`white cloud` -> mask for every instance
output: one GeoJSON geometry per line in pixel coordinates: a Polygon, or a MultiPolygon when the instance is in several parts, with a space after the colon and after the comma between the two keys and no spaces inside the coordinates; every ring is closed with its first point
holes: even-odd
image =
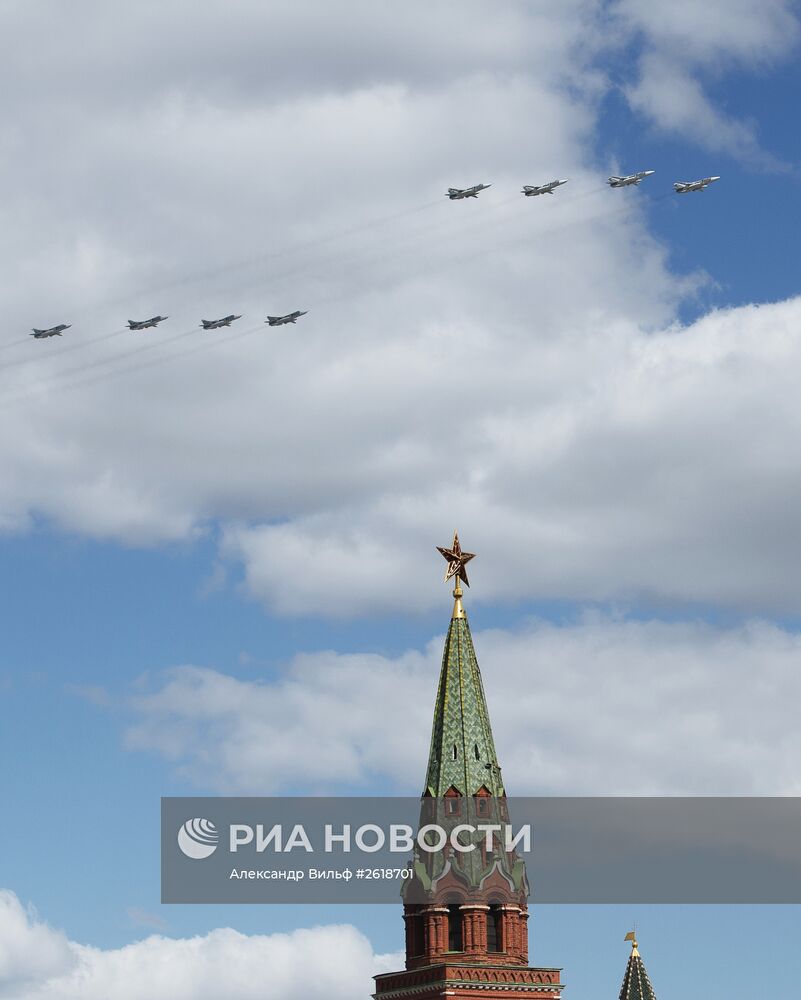
{"type": "Polygon", "coordinates": [[[789,56],[801,36],[796,4],[790,0],[682,0],[666,5],[643,0],[618,0],[610,9],[625,38],[636,35],[644,45],[638,66],[638,80],[624,88],[630,104],[661,130],[683,135],[709,150],[723,152],[757,169],[785,170],[790,168],[760,146],[757,125],[753,121],[737,119],[715,104],[705,87],[732,69],[761,71],[789,56]]]}
{"type": "MultiPolygon", "coordinates": [[[[0,251],[12,293],[3,317],[20,341],[0,344],[3,424],[0,524],[19,529],[42,516],[63,529],[137,545],[189,538],[214,522],[277,523],[340,510],[371,497],[403,498],[425,481],[442,483],[443,447],[450,432],[508,404],[506,386],[510,352],[522,366],[541,364],[538,348],[583,336],[612,321],[653,325],[668,321],[682,291],[664,270],[664,253],[648,236],[635,198],[608,198],[590,160],[595,94],[571,70],[591,64],[594,3],[575,2],[538,16],[521,4],[494,18],[487,33],[447,26],[447,59],[434,43],[443,13],[375,19],[360,2],[347,10],[377,27],[370,47],[398,50],[398,71],[381,75],[376,64],[355,81],[347,52],[332,52],[323,18],[303,44],[320,43],[327,53],[307,86],[276,93],[267,85],[250,92],[249,32],[266,30],[262,5],[245,5],[234,32],[243,56],[226,66],[225,45],[200,18],[191,87],[173,90],[158,54],[178,22],[160,28],[154,52],[140,13],[94,25],[88,42],[115,54],[115,64],[141,59],[134,104],[113,101],[122,71],[101,60],[110,77],[88,97],[90,57],[59,91],[59,170],[35,151],[55,127],[53,105],[35,79],[23,90],[9,167],[25,161],[2,233],[14,235],[0,251]],[[521,182],[567,175],[572,184],[549,204],[523,202],[521,182]],[[237,332],[199,335],[198,318],[234,310],[246,314],[237,332]],[[161,310],[170,323],[139,337],[117,331],[125,318],[161,310]],[[449,203],[444,188],[482,178],[494,185],[478,202],[449,203]],[[269,332],[262,316],[296,307],[311,309],[298,327],[269,332]],[[26,329],[63,319],[74,324],[62,341],[29,341],[26,329]],[[107,380],[114,370],[149,365],[123,379],[107,380]],[[157,345],[177,332],[185,337],[168,348],[157,345]],[[525,39],[525,49],[500,43],[501,38],[525,39]],[[181,352],[181,360],[165,367],[159,359],[181,352]],[[575,280],[563,281],[566,260],[575,280]]],[[[281,31],[291,32],[297,17],[282,8],[281,31]]],[[[189,72],[179,51],[172,73],[189,72]]],[[[339,15],[337,37],[350,37],[339,15]]]]}
{"type": "Polygon", "coordinates": [[[756,167],[774,170],[785,169],[778,159],[760,148],[756,123],[733,119],[714,106],[697,78],[677,61],[655,53],[648,53],[640,59],[640,77],[636,84],[625,88],[626,95],[632,108],[658,124],[659,128],[686,136],[710,151],[720,151],[756,167]]]}
{"type": "MultiPolygon", "coordinates": [[[[85,40],[98,61],[63,41],[86,26],[57,12],[36,51],[55,70],[65,58],[75,70],[57,91],[27,64],[25,40],[43,26],[33,6],[20,13],[18,57],[0,66],[0,76],[20,71],[19,110],[0,152],[17,197],[1,210],[0,256],[9,289],[1,357],[0,527],[21,531],[43,518],[63,530],[135,545],[180,541],[220,530],[222,556],[244,569],[247,592],[282,614],[346,614],[431,607],[435,583],[420,585],[432,543],[447,540],[455,525],[481,556],[483,598],[648,596],[660,601],[718,601],[769,611],[797,605],[801,589],[784,539],[801,537],[794,450],[801,358],[794,336],[800,302],[716,314],[684,330],[673,325],[678,303],[702,281],[671,276],[664,251],[648,234],[644,191],[609,191],[595,161],[599,4],[578,0],[541,12],[511,4],[478,32],[468,14],[492,9],[476,0],[473,7],[433,5],[381,19],[372,5],[354,1],[336,14],[338,49],[328,13],[303,32],[292,5],[240,4],[238,19],[198,13],[190,46],[185,45],[183,2],[170,3],[155,37],[150,22],[163,5],[141,4],[94,23],[85,40]],[[519,184],[561,175],[571,180],[554,198],[521,199],[519,184]],[[235,310],[246,316],[231,332],[200,334],[197,319],[235,310]],[[475,202],[447,202],[444,187],[482,180],[494,185],[475,202]],[[136,336],[119,330],[125,317],[169,313],[163,328],[136,336]],[[297,307],[311,310],[295,328],[268,330],[263,315],[297,307]],[[29,326],[72,320],[64,341],[28,341],[29,326]],[[352,58],[358,26],[371,29],[371,59],[352,58]],[[58,131],[59,164],[41,154],[58,131]]],[[[661,20],[647,29],[668,52],[661,20]]]]}
{"type": "Polygon", "coordinates": [[[39,982],[54,976],[69,975],[75,967],[75,960],[71,947],[65,935],[50,928],[39,920],[35,912],[23,907],[15,895],[7,890],[0,890],[0,997],[24,997],[39,982]]]}
{"type": "MultiPolygon", "coordinates": [[[[801,693],[801,636],[760,621],[732,629],[691,622],[634,621],[590,615],[564,627],[536,621],[518,632],[494,630],[474,633],[506,786],[510,794],[797,794],[801,791],[801,744],[795,712],[801,693]]],[[[422,786],[442,640],[437,638],[422,651],[391,658],[375,655],[322,653],[295,657],[283,678],[270,684],[245,681],[205,668],[179,667],[131,703],[137,718],[126,735],[130,748],[157,751],[199,788],[228,794],[327,793],[345,788],[380,790],[382,794],[418,794],[422,786]]]]}
{"type": "Polygon", "coordinates": [[[74,943],[24,909],[14,894],[0,891],[0,996],[7,1000],[140,1000],[143,996],[153,1000],[255,1000],[264,997],[267,982],[272,1000],[300,1000],[304,998],[349,998],[370,990],[372,975],[400,967],[401,955],[375,955],[367,939],[351,926],[333,925],[281,934],[247,936],[229,928],[215,930],[206,935],[187,939],[175,939],[154,935],[119,949],[103,950],[74,943]],[[325,968],[325,977],[308,977],[309,968],[325,968]]]}
{"type": "Polygon", "coordinates": [[[654,4],[646,0],[616,0],[612,7],[613,12],[635,29],[643,33],[651,45],[701,61],[713,59],[731,60],[737,59],[752,66],[773,61],[789,52],[798,39],[799,27],[793,0],[706,0],[702,4],[695,0],[677,0],[669,5],[654,4]]]}
{"type": "Polygon", "coordinates": [[[605,327],[599,334],[525,343],[499,329],[496,341],[470,329],[433,331],[420,351],[402,355],[389,346],[377,347],[365,372],[337,371],[339,404],[331,397],[331,413],[340,413],[352,397],[365,430],[360,434],[329,426],[316,433],[316,444],[325,443],[318,463],[303,461],[301,487],[310,508],[281,523],[232,527],[226,537],[227,551],[244,561],[249,591],[280,613],[353,614],[430,607],[436,593],[434,541],[441,544],[457,526],[466,546],[482,556],[473,573],[478,599],[549,598],[718,602],[742,608],[793,611],[801,600],[795,540],[801,536],[801,476],[794,458],[801,408],[796,388],[801,378],[801,348],[795,333],[801,318],[801,299],[781,304],[714,312],[693,325],[644,336],[628,328],[605,327]],[[442,368],[418,361],[439,351],[448,358],[448,383],[459,390],[442,398],[442,368]],[[386,393],[369,387],[384,357],[395,376],[386,393]],[[382,438],[373,439],[369,413],[382,413],[382,438]],[[345,468],[354,476],[351,496],[340,487],[345,468]],[[414,404],[404,398],[405,387],[415,384],[414,404]],[[324,473],[329,451],[338,461],[324,473]],[[366,375],[369,386],[360,392],[357,381],[366,375]]]}

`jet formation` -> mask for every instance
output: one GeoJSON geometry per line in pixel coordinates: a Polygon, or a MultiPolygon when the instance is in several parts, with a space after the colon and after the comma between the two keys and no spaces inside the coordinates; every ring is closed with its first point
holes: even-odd
{"type": "Polygon", "coordinates": [[[60,325],[45,329],[41,329],[33,328],[33,331],[30,335],[37,339],[42,339],[57,336],[62,336],[62,332],[72,327],[68,324],[58,324],[60,325]]]}
{"type": "Polygon", "coordinates": [[[675,182],[673,186],[676,193],[685,193],[704,190],[712,183],[719,180],[720,176],[713,176],[690,182],[675,182]]]}
{"type": "Polygon", "coordinates": [[[205,330],[212,330],[224,327],[230,327],[233,321],[243,318],[239,315],[232,314],[216,320],[208,320],[202,319],[200,325],[205,330]]]}
{"type": "MultiPolygon", "coordinates": [[[[644,170],[627,175],[613,175],[608,178],[609,186],[615,188],[639,185],[646,178],[654,174],[655,170],[644,170]]],[[[681,194],[704,190],[711,184],[721,179],[720,176],[710,176],[692,181],[678,181],[673,183],[674,193],[681,194]]],[[[525,197],[533,197],[545,194],[553,194],[557,188],[567,183],[568,179],[557,179],[538,185],[524,185],[521,192],[525,197]]],[[[479,193],[489,188],[491,184],[480,183],[468,188],[448,188],[446,195],[451,201],[478,197],[479,193]]],[[[307,310],[296,310],[290,313],[279,316],[268,316],[265,323],[271,327],[296,323],[299,318],[307,314],[307,310]]],[[[156,327],[170,317],[157,315],[148,319],[127,321],[128,329],[132,331],[139,331],[156,327]]],[[[205,330],[215,330],[225,327],[230,327],[233,322],[241,318],[241,315],[231,314],[222,318],[211,320],[202,319],[200,325],[205,330]]],[[[31,336],[38,339],[62,336],[63,331],[70,329],[72,325],[63,323],[46,329],[33,328],[31,336]]]]}
{"type": "Polygon", "coordinates": [[[157,327],[159,323],[169,318],[168,316],[153,316],[149,319],[139,321],[129,320],[127,321],[129,330],[134,331],[157,327]]]}
{"type": "Polygon", "coordinates": [[[557,179],[541,185],[524,185],[522,189],[521,193],[527,197],[537,196],[543,194],[553,194],[556,188],[567,183],[567,179],[557,179]]]}
{"type": "Polygon", "coordinates": [[[459,200],[467,198],[477,198],[480,192],[490,187],[491,185],[482,183],[465,189],[453,188],[449,188],[445,195],[451,200],[459,200]]]}
{"type": "Polygon", "coordinates": [[[298,310],[282,316],[268,316],[266,322],[270,327],[296,323],[297,319],[304,315],[306,315],[308,311],[303,311],[298,310]]]}

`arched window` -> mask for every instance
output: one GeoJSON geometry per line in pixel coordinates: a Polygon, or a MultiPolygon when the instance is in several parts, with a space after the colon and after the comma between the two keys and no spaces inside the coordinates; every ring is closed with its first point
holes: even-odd
{"type": "Polygon", "coordinates": [[[452,758],[454,761],[458,760],[458,747],[456,743],[454,743],[452,747],[452,758]]]}
{"type": "Polygon", "coordinates": [[[462,916],[460,904],[456,903],[452,903],[448,905],[448,950],[452,952],[463,952],[462,916]]]}
{"type": "Polygon", "coordinates": [[[492,903],[487,916],[487,952],[502,952],[504,949],[504,943],[502,939],[502,910],[500,904],[492,903]]]}
{"type": "Polygon", "coordinates": [[[474,752],[475,758],[478,762],[481,758],[480,755],[480,751],[477,743],[475,744],[474,745],[474,752]]]}

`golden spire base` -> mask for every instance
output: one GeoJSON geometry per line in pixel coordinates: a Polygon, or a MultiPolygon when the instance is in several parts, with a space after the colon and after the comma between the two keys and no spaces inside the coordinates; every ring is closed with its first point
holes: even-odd
{"type": "Polygon", "coordinates": [[[458,583],[458,577],[457,580],[457,584],[453,591],[454,605],[452,616],[453,619],[463,619],[467,617],[461,601],[463,594],[462,590],[458,583]]]}

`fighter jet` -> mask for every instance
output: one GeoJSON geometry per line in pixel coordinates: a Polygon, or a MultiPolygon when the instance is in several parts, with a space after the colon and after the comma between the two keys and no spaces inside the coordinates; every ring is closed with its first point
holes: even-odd
{"type": "Polygon", "coordinates": [[[540,185],[524,185],[521,193],[528,197],[544,194],[553,194],[557,187],[567,183],[567,179],[553,180],[553,181],[540,185]]]}
{"type": "Polygon", "coordinates": [[[41,339],[56,336],[61,336],[63,332],[71,327],[71,325],[65,324],[59,324],[59,325],[46,329],[33,328],[33,331],[30,335],[37,339],[41,339]]]}
{"type": "Polygon", "coordinates": [[[169,318],[169,317],[159,315],[146,320],[138,321],[128,320],[128,326],[130,330],[142,330],[157,327],[159,323],[169,318]]]}
{"type": "Polygon", "coordinates": [[[222,327],[230,327],[233,321],[243,318],[239,315],[234,315],[232,314],[217,320],[201,320],[201,325],[204,330],[218,329],[222,327]]]}
{"type": "Polygon", "coordinates": [[[694,191],[704,191],[711,183],[721,179],[718,175],[691,182],[675,182],[673,186],[676,193],[686,193],[694,191]]]}
{"type": "Polygon", "coordinates": [[[297,319],[304,315],[306,315],[308,311],[301,311],[297,310],[291,313],[281,316],[268,316],[265,322],[271,326],[277,326],[296,323],[297,319]]]}
{"type": "Polygon", "coordinates": [[[632,185],[639,185],[643,179],[653,174],[656,171],[650,170],[646,170],[635,173],[631,175],[621,176],[613,175],[608,178],[608,182],[611,187],[622,187],[632,185]]]}
{"type": "Polygon", "coordinates": [[[482,183],[466,189],[449,188],[446,195],[451,200],[458,200],[466,198],[477,198],[479,192],[491,186],[491,185],[482,183]]]}

